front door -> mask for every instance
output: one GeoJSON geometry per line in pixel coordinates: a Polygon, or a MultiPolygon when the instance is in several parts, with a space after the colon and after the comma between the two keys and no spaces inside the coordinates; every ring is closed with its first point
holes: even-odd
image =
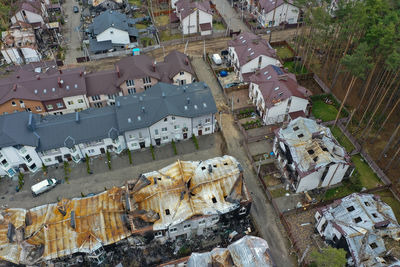
{"type": "Polygon", "coordinates": [[[202,134],[202,130],[198,130],[198,135],[201,136],[202,134]]]}
{"type": "Polygon", "coordinates": [[[105,149],[104,148],[100,148],[100,151],[103,155],[105,153],[105,149]]]}
{"type": "Polygon", "coordinates": [[[183,138],[186,139],[187,139],[187,133],[183,133],[183,138]]]}
{"type": "Polygon", "coordinates": [[[145,142],[140,142],[139,144],[141,149],[145,148],[145,142]]]}
{"type": "Polygon", "coordinates": [[[63,161],[62,156],[56,156],[56,160],[60,163],[64,162],[63,161]]]}
{"type": "Polygon", "coordinates": [[[21,169],[22,168],[24,172],[28,172],[29,170],[26,164],[20,164],[19,168],[21,169]]]}
{"type": "Polygon", "coordinates": [[[159,147],[161,140],[162,139],[158,138],[156,140],[155,138],[156,145],[158,145],[159,147]]]}

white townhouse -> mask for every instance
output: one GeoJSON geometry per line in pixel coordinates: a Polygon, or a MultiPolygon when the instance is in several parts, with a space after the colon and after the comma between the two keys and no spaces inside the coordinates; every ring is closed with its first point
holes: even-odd
{"type": "Polygon", "coordinates": [[[196,1],[180,0],[175,3],[176,9],[176,15],[180,21],[181,25],[180,26],[184,34],[192,34],[199,33],[202,35],[208,35],[212,34],[213,11],[212,10],[209,1],[196,1]]]}
{"type": "Polygon", "coordinates": [[[19,112],[0,116],[0,175],[12,177],[19,172],[37,171],[43,164],[49,166],[67,161],[80,162],[86,155],[92,157],[104,154],[108,151],[119,154],[125,149],[135,150],[151,146],[157,146],[174,141],[187,139],[194,135],[198,136],[208,134],[212,134],[215,130],[215,115],[217,111],[215,103],[209,87],[204,83],[195,83],[179,86],[163,83],[159,83],[144,92],[126,96],[116,97],[115,105],[96,109],[89,109],[78,112],[55,116],[50,115],[45,117],[31,112],[19,112]]]}
{"type": "Polygon", "coordinates": [[[48,16],[46,6],[46,4],[40,0],[20,0],[16,2],[15,12],[11,19],[11,23],[14,24],[18,22],[24,22],[32,25],[35,29],[39,28],[44,24],[46,19],[48,16]]]}
{"type": "Polygon", "coordinates": [[[292,1],[276,0],[260,0],[257,5],[256,12],[257,18],[262,27],[274,27],[278,26],[282,24],[297,24],[299,17],[300,13],[300,9],[294,5],[292,1]]]}
{"type": "Polygon", "coordinates": [[[345,178],[350,176],[352,172],[350,157],[342,146],[340,146],[332,134],[329,128],[317,123],[313,120],[301,117],[296,118],[287,125],[275,132],[275,136],[273,148],[277,161],[277,163],[283,175],[291,185],[293,190],[297,193],[312,190],[317,188],[328,187],[339,183],[345,178]]]}
{"type": "Polygon", "coordinates": [[[311,107],[309,101],[309,96],[312,94],[307,89],[299,85],[294,74],[289,73],[278,67],[273,65],[268,65],[268,66],[258,71],[249,78],[250,82],[249,89],[249,97],[256,106],[257,112],[262,119],[263,123],[267,125],[279,123],[293,119],[299,116],[303,116],[304,117],[309,114],[309,110],[311,107]]]}
{"type": "Polygon", "coordinates": [[[275,49],[273,49],[267,41],[261,38],[261,37],[249,32],[244,32],[234,38],[228,42],[228,50],[229,52],[228,57],[235,70],[241,81],[245,82],[249,82],[249,77],[257,70],[259,70],[269,65],[283,66],[280,62],[277,57],[275,49]]]}

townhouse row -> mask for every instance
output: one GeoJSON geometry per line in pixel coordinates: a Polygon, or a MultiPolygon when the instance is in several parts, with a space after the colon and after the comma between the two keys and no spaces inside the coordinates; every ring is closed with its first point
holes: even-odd
{"type": "Polygon", "coordinates": [[[143,92],[159,82],[180,85],[192,83],[196,78],[187,55],[174,51],[165,57],[163,62],[157,62],[153,59],[145,55],[138,55],[125,58],[116,63],[114,69],[90,73],[86,72],[84,68],[66,69],[62,70],[47,64],[37,64],[17,69],[5,78],[0,80],[0,114],[9,114],[14,112],[25,111],[47,115],[59,115],[76,112],[92,107],[102,107],[115,104],[116,97],[143,92]]]}
{"type": "Polygon", "coordinates": [[[195,83],[179,86],[162,83],[158,83],[144,92],[126,96],[117,97],[114,105],[96,109],[89,109],[79,112],[55,116],[43,116],[30,112],[21,112],[0,116],[0,176],[13,176],[20,172],[36,172],[44,165],[49,166],[69,161],[79,162],[87,155],[91,157],[101,155],[108,151],[120,154],[124,149],[137,150],[151,146],[157,146],[174,141],[189,139],[193,135],[197,136],[209,134],[215,132],[215,115],[217,111],[214,99],[208,86],[204,83],[195,83]]]}

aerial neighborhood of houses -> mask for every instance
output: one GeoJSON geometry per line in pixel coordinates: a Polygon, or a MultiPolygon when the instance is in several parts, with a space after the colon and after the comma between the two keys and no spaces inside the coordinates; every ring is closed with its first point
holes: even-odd
{"type": "Polygon", "coordinates": [[[337,39],[350,16],[345,12],[359,4],[315,3],[304,6],[296,1],[270,0],[148,0],[17,0],[9,2],[0,0],[0,234],[0,265],[57,266],[150,266],[174,267],[195,266],[332,266],[391,267],[400,266],[400,198],[398,176],[400,161],[398,111],[398,74],[393,57],[373,63],[364,61],[354,34],[344,41],[337,39]],[[387,64],[381,72],[378,68],[384,60],[387,64]],[[339,10],[344,24],[337,22],[339,10]],[[364,64],[355,67],[353,58],[364,64]],[[331,34],[325,24],[336,30],[331,34]]]}

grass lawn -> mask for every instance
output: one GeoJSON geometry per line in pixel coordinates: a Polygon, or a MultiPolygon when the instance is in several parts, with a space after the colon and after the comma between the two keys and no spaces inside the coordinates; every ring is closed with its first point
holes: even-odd
{"type": "Polygon", "coordinates": [[[169,21],[169,16],[167,15],[162,15],[155,17],[156,25],[159,26],[164,26],[169,24],[170,20],[169,21]]]}
{"type": "Polygon", "coordinates": [[[224,25],[222,25],[224,24],[220,22],[217,22],[213,23],[213,29],[216,30],[224,30],[226,29],[224,25]]]}
{"type": "Polygon", "coordinates": [[[149,46],[154,45],[154,40],[152,38],[146,37],[142,37],[144,38],[140,38],[140,43],[144,46],[142,47],[146,47],[149,46]]]}
{"type": "Polygon", "coordinates": [[[283,196],[288,192],[284,189],[286,188],[277,188],[279,189],[270,190],[270,192],[273,198],[278,198],[283,196]]]}
{"type": "Polygon", "coordinates": [[[160,37],[161,41],[166,41],[182,38],[182,35],[181,34],[177,34],[171,35],[169,30],[165,30],[165,31],[160,32],[160,37]]]}
{"type": "Polygon", "coordinates": [[[301,63],[298,63],[296,67],[294,61],[289,61],[284,63],[284,67],[288,68],[289,72],[296,74],[304,74],[308,73],[308,70],[304,67],[305,68],[301,68],[301,63]]]}
{"type": "Polygon", "coordinates": [[[343,185],[335,188],[331,188],[326,191],[325,195],[323,200],[330,200],[334,199],[341,198],[355,192],[352,188],[351,185],[352,184],[348,181],[343,182],[343,185]]]}
{"type": "Polygon", "coordinates": [[[145,29],[148,27],[146,25],[142,24],[135,24],[135,27],[138,29],[145,29]]]}
{"type": "Polygon", "coordinates": [[[141,6],[142,2],[141,4],[141,0],[128,0],[129,4],[132,5],[141,6]]]}
{"type": "Polygon", "coordinates": [[[290,58],[294,56],[293,52],[286,46],[279,46],[281,47],[276,47],[277,53],[277,54],[281,59],[290,58]]]}
{"type": "Polygon", "coordinates": [[[335,120],[338,111],[334,105],[327,104],[322,100],[315,100],[317,101],[313,101],[312,109],[312,113],[315,117],[320,119],[325,122],[335,120]]]}
{"type": "Polygon", "coordinates": [[[354,164],[356,169],[360,175],[360,179],[363,187],[365,187],[368,189],[376,187],[383,184],[378,177],[364,160],[361,155],[355,155],[351,157],[351,159],[354,164]]]}
{"type": "Polygon", "coordinates": [[[382,200],[383,201],[389,205],[392,208],[395,215],[398,221],[400,221],[400,202],[398,201],[397,200],[389,190],[386,190],[382,191],[373,193],[380,196],[382,200]]]}
{"type": "Polygon", "coordinates": [[[355,148],[348,138],[346,137],[340,129],[339,127],[335,126],[331,126],[329,127],[331,130],[333,135],[337,140],[346,150],[349,153],[355,149],[355,148]]]}

